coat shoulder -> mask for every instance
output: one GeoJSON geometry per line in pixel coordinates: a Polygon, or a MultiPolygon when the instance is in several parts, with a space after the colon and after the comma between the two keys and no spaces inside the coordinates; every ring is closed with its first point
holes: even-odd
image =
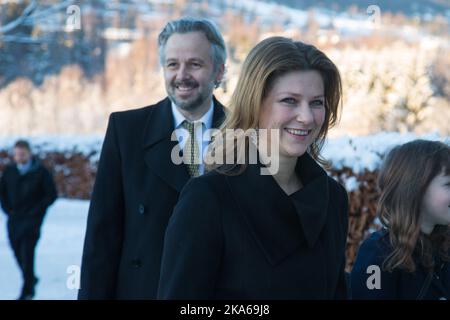
{"type": "Polygon", "coordinates": [[[331,203],[335,204],[339,208],[340,216],[339,214],[340,220],[346,231],[346,234],[348,231],[349,209],[349,199],[348,194],[346,190],[339,182],[332,178],[333,177],[328,176],[329,195],[331,203]]]}
{"type": "Polygon", "coordinates": [[[347,195],[347,192],[343,185],[337,181],[333,178],[329,176],[327,177],[328,181],[329,189],[331,193],[337,194],[342,197],[345,197],[346,201],[348,197],[347,195]]]}
{"type": "Polygon", "coordinates": [[[122,111],[118,111],[111,113],[111,114],[110,118],[114,118],[115,121],[121,123],[131,123],[135,124],[137,122],[141,121],[145,121],[149,115],[153,112],[154,108],[157,108],[159,104],[155,104],[157,105],[151,105],[140,108],[122,111]]]}
{"type": "Polygon", "coordinates": [[[358,252],[358,256],[357,260],[365,263],[363,264],[374,264],[381,265],[385,259],[389,254],[392,250],[389,244],[388,234],[385,230],[381,230],[373,233],[364,241],[360,247],[358,252]]]}
{"type": "Polygon", "coordinates": [[[9,174],[15,170],[16,170],[16,165],[12,162],[7,165],[6,166],[3,172],[3,175],[8,174],[9,174]]]}
{"type": "Polygon", "coordinates": [[[383,265],[385,260],[392,250],[389,244],[388,234],[384,229],[371,234],[360,246],[356,260],[351,272],[351,290],[353,299],[398,299],[400,294],[399,289],[399,284],[402,278],[400,270],[396,269],[391,272],[384,270],[383,265]],[[370,288],[368,282],[373,283],[374,279],[378,279],[378,284],[376,288],[370,288]]]}
{"type": "Polygon", "coordinates": [[[168,97],[154,104],[142,107],[128,110],[112,112],[110,117],[115,119],[116,121],[125,122],[130,122],[136,123],[136,121],[146,121],[148,116],[153,112],[158,109],[164,108],[170,101],[168,97]]]}
{"type": "Polygon", "coordinates": [[[226,180],[227,176],[216,172],[208,172],[206,174],[190,179],[181,191],[180,199],[190,199],[190,201],[194,201],[201,204],[203,210],[223,211],[216,208],[223,208],[224,206],[229,200],[227,189],[227,182],[226,180]]]}
{"type": "Polygon", "coordinates": [[[39,173],[45,175],[47,174],[51,175],[51,170],[42,163],[38,163],[36,167],[36,171],[41,172],[39,173]]]}
{"type": "Polygon", "coordinates": [[[159,110],[163,109],[167,104],[170,99],[166,98],[156,104],[147,106],[140,108],[122,111],[112,112],[109,119],[109,126],[115,128],[114,131],[121,137],[125,139],[136,138],[136,135],[140,136],[148,125],[149,120],[153,114],[159,110]]]}
{"type": "Polygon", "coordinates": [[[214,224],[222,219],[219,218],[222,206],[221,190],[216,187],[215,175],[206,174],[189,180],[181,191],[179,199],[176,205],[170,221],[185,221],[184,224],[188,224],[200,221],[205,224],[214,224]]]}
{"type": "Polygon", "coordinates": [[[189,180],[187,186],[189,186],[197,189],[201,189],[203,194],[209,194],[213,193],[217,195],[222,194],[224,187],[226,183],[226,176],[215,171],[212,171],[200,176],[189,180]]]}

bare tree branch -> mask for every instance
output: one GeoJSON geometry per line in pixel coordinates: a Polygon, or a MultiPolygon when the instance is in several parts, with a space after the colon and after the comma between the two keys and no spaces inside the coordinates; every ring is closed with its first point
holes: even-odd
{"type": "Polygon", "coordinates": [[[4,42],[27,43],[25,44],[38,44],[47,43],[49,40],[49,38],[34,38],[23,36],[10,35],[6,35],[1,37],[1,41],[4,42]]]}
{"type": "Polygon", "coordinates": [[[28,25],[33,25],[39,20],[46,19],[51,15],[61,10],[66,8],[75,2],[75,0],[67,0],[55,5],[53,5],[49,8],[46,9],[36,10],[38,6],[37,1],[33,0],[24,10],[21,16],[5,25],[0,27],[0,35],[9,32],[14,29],[21,25],[27,24],[28,25]]]}
{"type": "Polygon", "coordinates": [[[22,24],[28,17],[37,7],[37,1],[33,0],[24,10],[21,16],[19,17],[15,20],[10,22],[4,26],[0,27],[0,34],[3,33],[3,34],[8,32],[14,29],[22,24]]]}
{"type": "Polygon", "coordinates": [[[25,20],[38,20],[43,18],[47,18],[50,15],[61,10],[61,9],[65,9],[69,6],[75,2],[75,0],[67,0],[63,2],[55,5],[52,5],[50,8],[35,12],[34,14],[30,16],[25,20]]]}

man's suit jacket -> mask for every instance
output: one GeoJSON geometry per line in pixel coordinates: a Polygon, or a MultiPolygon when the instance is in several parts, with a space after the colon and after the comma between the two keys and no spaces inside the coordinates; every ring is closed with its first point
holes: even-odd
{"type": "MultiPolygon", "coordinates": [[[[111,114],[102,150],[89,210],[82,261],[81,280],[78,299],[152,299],[156,298],[164,236],[166,227],[181,190],[190,177],[184,164],[175,165],[171,158],[171,152],[178,142],[170,140],[174,125],[170,99],[166,98],[153,106],[111,114]]],[[[213,127],[218,127],[223,120],[225,113],[222,105],[214,98],[213,127]]]]}
{"type": "Polygon", "coordinates": [[[182,192],[166,231],[158,293],[158,299],[347,299],[346,281],[344,272],[348,217],[348,201],[345,189],[329,176],[307,153],[298,159],[296,170],[303,184],[303,188],[290,196],[286,195],[271,175],[260,175],[261,164],[250,164],[241,175],[225,175],[215,171],[189,181],[182,192]]]}

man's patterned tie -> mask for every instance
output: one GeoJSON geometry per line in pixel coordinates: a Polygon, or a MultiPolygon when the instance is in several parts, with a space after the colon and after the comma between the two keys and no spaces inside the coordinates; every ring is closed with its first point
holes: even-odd
{"type": "Polygon", "coordinates": [[[182,126],[188,131],[189,135],[186,141],[183,152],[183,161],[186,166],[191,177],[195,177],[199,176],[199,147],[195,135],[195,124],[184,120],[182,126]]]}

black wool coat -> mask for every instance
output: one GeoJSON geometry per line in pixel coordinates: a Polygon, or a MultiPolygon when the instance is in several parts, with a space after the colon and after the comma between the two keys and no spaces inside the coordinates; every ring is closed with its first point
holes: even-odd
{"type": "Polygon", "coordinates": [[[242,174],[235,176],[224,175],[214,171],[190,181],[183,190],[166,232],[158,295],[159,299],[346,299],[347,293],[344,270],[348,217],[347,209],[348,203],[346,191],[321,168],[309,155],[305,154],[298,159],[296,170],[303,184],[303,188],[288,197],[271,175],[260,175],[261,164],[250,164],[242,174]]]}
{"type": "MultiPolygon", "coordinates": [[[[184,164],[175,165],[171,158],[171,151],[178,145],[177,141],[170,141],[174,126],[170,100],[166,98],[155,105],[139,109],[113,113],[110,118],[101,154],[89,210],[82,260],[80,288],[78,299],[156,299],[164,234],[166,227],[181,190],[190,177],[184,164]]],[[[218,127],[224,119],[224,108],[218,101],[214,99],[213,127],[218,127]]]]}

